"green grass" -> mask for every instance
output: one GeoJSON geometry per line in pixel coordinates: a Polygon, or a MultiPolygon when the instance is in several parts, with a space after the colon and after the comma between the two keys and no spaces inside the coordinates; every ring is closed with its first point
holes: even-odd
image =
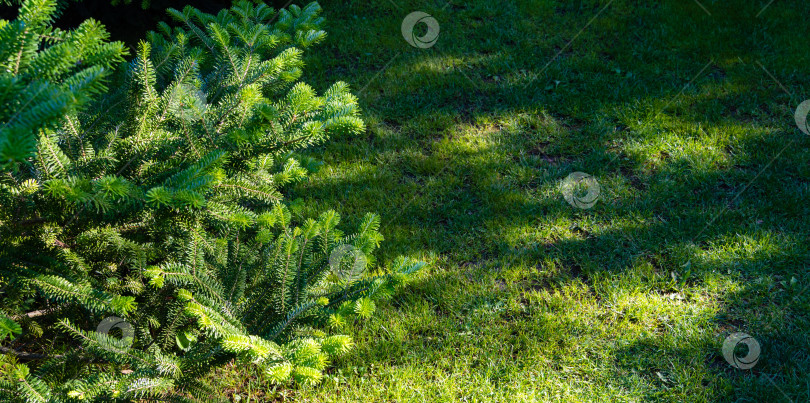
{"type": "Polygon", "coordinates": [[[336,80],[348,81],[359,95],[369,129],[363,136],[336,138],[310,154],[326,163],[311,179],[287,190],[288,197],[305,199],[305,213],[312,215],[331,207],[339,210],[350,228],[368,211],[382,214],[385,241],[377,258],[382,265],[403,254],[431,264],[412,285],[390,301],[379,304],[377,315],[346,330],[358,343],[353,353],[335,363],[323,383],[315,388],[270,388],[236,368],[225,372],[221,382],[255,382],[260,396],[303,401],[466,401],[681,401],[810,402],[810,207],[810,137],[798,131],[792,114],[799,103],[810,97],[810,54],[807,42],[809,3],[801,1],[776,1],[757,17],[768,1],[578,1],[522,0],[503,2],[383,1],[323,0],[330,38],[308,58],[304,80],[321,90],[336,80]],[[433,15],[442,27],[437,44],[425,50],[409,46],[400,33],[401,19],[417,9],[433,15]],[[737,331],[752,334],[762,347],[761,359],[751,371],[732,368],[720,354],[724,338],[737,331]],[[593,175],[602,187],[598,203],[592,209],[577,209],[564,201],[560,182],[577,170],[593,175]]]}

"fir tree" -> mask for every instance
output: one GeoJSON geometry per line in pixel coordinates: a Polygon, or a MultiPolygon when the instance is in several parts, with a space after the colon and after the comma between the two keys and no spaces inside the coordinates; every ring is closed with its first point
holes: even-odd
{"type": "Polygon", "coordinates": [[[326,324],[337,330],[348,316],[368,317],[374,310],[373,298],[386,297],[422,264],[398,259],[385,275],[336,276],[373,267],[372,252],[380,245],[379,216],[367,215],[355,233],[346,235],[339,228],[340,216],[331,210],[315,218],[298,217],[284,201],[280,188],[307,176],[307,166],[294,153],[339,133],[361,133],[364,129],[357,102],[345,83],[336,83],[320,95],[298,80],[302,73],[302,51],[324,39],[318,3],[276,11],[264,5],[243,2],[214,16],[190,7],[168,11],[178,26],[163,23],[140,44],[133,61],[120,65],[124,50],[120,43],[107,43],[104,28],[90,20],[72,32],[49,29],[56,0],[27,0],[17,21],[1,23],[3,69],[0,150],[4,170],[0,180],[0,280],[3,288],[0,339],[17,337],[51,346],[32,372],[26,364],[12,363],[0,387],[4,398],[38,402],[57,401],[66,397],[82,399],[180,398],[182,393],[206,397],[206,388],[198,379],[213,368],[235,359],[258,366],[275,382],[316,383],[330,360],[348,351],[353,344],[348,336],[315,330],[326,324]],[[95,331],[97,323],[113,315],[133,328],[132,339],[95,331]],[[344,259],[347,250],[369,259],[344,259]]]}

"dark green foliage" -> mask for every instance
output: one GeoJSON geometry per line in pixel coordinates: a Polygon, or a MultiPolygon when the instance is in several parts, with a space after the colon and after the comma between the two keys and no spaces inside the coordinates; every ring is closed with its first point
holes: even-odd
{"type": "Polygon", "coordinates": [[[333,133],[361,133],[364,129],[355,98],[344,83],[336,83],[321,95],[297,80],[302,72],[301,51],[324,39],[318,4],[278,11],[244,2],[213,17],[190,7],[168,11],[178,27],[163,24],[139,45],[135,59],[119,68],[111,92],[103,93],[108,70],[124,55],[120,44],[106,44],[103,28],[89,21],[71,33],[48,29],[56,1],[26,1],[19,21],[3,23],[3,53],[8,85],[3,100],[3,159],[6,168],[0,180],[0,277],[4,292],[1,305],[10,315],[45,309],[44,319],[16,322],[0,315],[0,339],[16,334],[56,355],[30,374],[26,365],[14,365],[16,377],[0,386],[5,397],[47,402],[62,396],[87,399],[170,397],[182,393],[206,395],[200,376],[234,358],[260,367],[276,382],[316,383],[329,360],[351,348],[351,338],[307,330],[351,313],[367,318],[375,308],[371,296],[386,296],[420,265],[400,260],[383,276],[339,277],[346,260],[335,256],[348,249],[368,258],[360,269],[365,270],[381,240],[378,216],[366,215],[356,233],[348,235],[338,229],[339,216],[330,210],[316,219],[297,216],[283,202],[281,186],[303,179],[308,172],[293,153],[326,140],[333,133]],[[120,316],[122,338],[95,330],[104,317],[120,316]],[[33,87],[50,91],[49,102],[40,102],[31,92],[33,87]],[[86,366],[91,360],[103,365],[86,366]]]}
{"type": "Polygon", "coordinates": [[[18,20],[0,22],[0,115],[3,125],[0,129],[0,167],[7,168],[32,156],[36,149],[36,133],[43,129],[53,129],[64,116],[75,113],[77,109],[105,90],[104,81],[111,71],[111,66],[121,61],[125,52],[122,43],[106,43],[107,34],[104,28],[94,20],[87,20],[73,31],[63,31],[51,28],[50,23],[56,8],[56,2],[45,0],[35,0],[23,3],[18,20]]]}

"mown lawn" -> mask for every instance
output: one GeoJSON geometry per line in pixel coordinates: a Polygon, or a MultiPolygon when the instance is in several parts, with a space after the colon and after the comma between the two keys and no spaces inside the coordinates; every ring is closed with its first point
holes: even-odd
{"type": "Polygon", "coordinates": [[[376,316],[347,330],[358,344],[353,353],[335,364],[321,386],[269,389],[235,369],[217,378],[229,382],[245,378],[241,394],[307,401],[466,401],[675,401],[810,402],[810,164],[810,137],[797,129],[793,112],[810,94],[810,53],[808,47],[810,3],[803,1],[633,0],[401,1],[322,0],[330,38],[308,57],[304,80],[321,91],[337,79],[349,82],[359,97],[369,129],[363,136],[336,138],[309,154],[326,164],[307,181],[287,190],[289,199],[303,198],[307,215],[335,207],[349,229],[368,211],[382,215],[385,240],[377,257],[382,265],[403,254],[430,263],[415,282],[389,302],[379,304],[376,316]],[[436,46],[422,49],[410,46],[400,33],[403,18],[412,11],[425,11],[441,24],[436,46]],[[736,331],[752,335],[762,348],[759,362],[749,371],[732,367],[720,352],[725,338],[736,331]],[[572,171],[593,175],[600,187],[598,202],[590,209],[575,208],[564,199],[560,185],[572,171]]]}

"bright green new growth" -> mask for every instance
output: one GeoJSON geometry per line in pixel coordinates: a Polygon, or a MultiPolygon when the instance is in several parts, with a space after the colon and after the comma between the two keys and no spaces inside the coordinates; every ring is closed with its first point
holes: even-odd
{"type": "Polygon", "coordinates": [[[386,275],[343,280],[329,273],[343,273],[350,263],[338,255],[348,248],[369,257],[381,240],[378,216],[367,214],[356,233],[348,235],[338,230],[339,216],[329,210],[316,220],[298,216],[283,203],[279,188],[308,174],[293,152],[326,140],[333,133],[361,133],[364,129],[356,101],[344,83],[336,83],[321,96],[305,84],[296,82],[302,71],[301,51],[324,39],[317,3],[276,12],[265,6],[243,2],[212,17],[191,7],[168,11],[180,27],[163,24],[140,45],[135,59],[118,71],[113,92],[101,96],[108,70],[124,55],[120,44],[106,44],[104,29],[91,21],[68,33],[48,29],[55,1],[26,1],[19,21],[3,23],[3,129],[0,148],[7,170],[0,178],[0,280],[6,292],[0,304],[10,315],[45,309],[41,322],[23,315],[16,321],[0,315],[0,337],[52,335],[59,330],[76,340],[58,338],[53,356],[30,373],[24,364],[14,366],[17,381],[0,381],[0,396],[38,402],[67,396],[79,399],[170,397],[182,392],[205,397],[200,375],[233,359],[259,366],[275,382],[316,383],[330,360],[350,350],[351,338],[314,331],[312,326],[330,325],[335,330],[348,314],[366,318],[375,311],[371,296],[385,297],[422,265],[399,259],[386,275]],[[107,316],[119,316],[134,327],[134,341],[94,331],[107,316]],[[40,107],[36,87],[48,92],[53,105],[40,107]],[[54,45],[39,49],[42,40],[54,45]],[[92,360],[103,365],[83,365],[92,360]]]}

